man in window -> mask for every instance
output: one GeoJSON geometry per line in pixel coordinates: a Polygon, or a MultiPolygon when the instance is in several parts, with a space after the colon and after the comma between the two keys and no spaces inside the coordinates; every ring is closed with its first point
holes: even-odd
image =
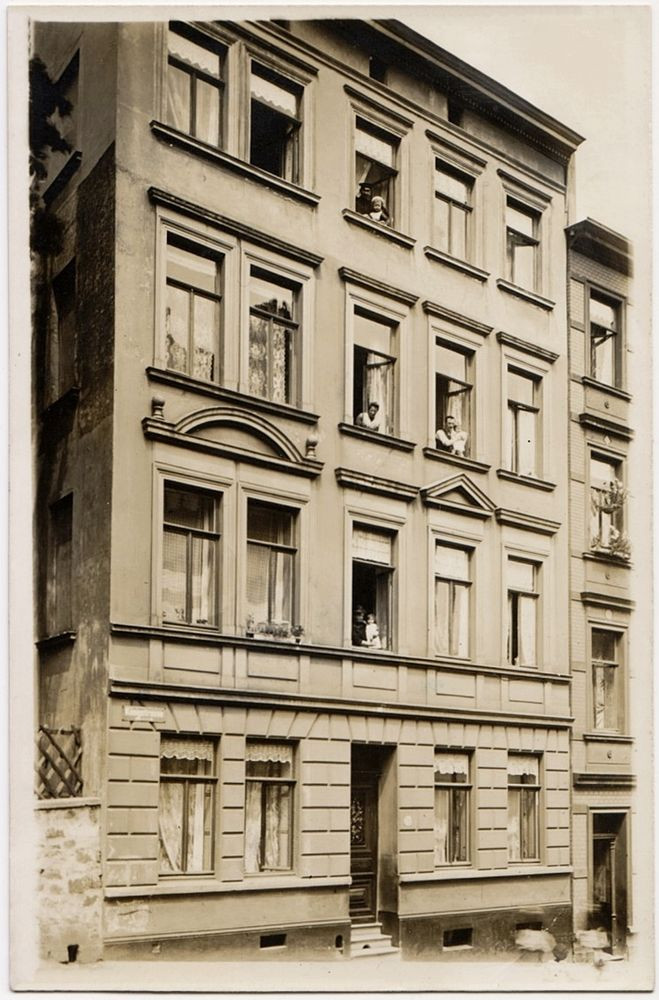
{"type": "Polygon", "coordinates": [[[379,404],[375,401],[369,402],[367,411],[358,414],[355,421],[356,425],[361,426],[374,431],[380,431],[380,427],[381,419],[379,415],[379,404]]]}
{"type": "Polygon", "coordinates": [[[459,456],[464,457],[466,451],[468,440],[468,436],[466,432],[461,431],[459,426],[455,417],[451,415],[447,415],[444,427],[439,429],[436,434],[436,440],[438,448],[448,451],[459,456]]]}

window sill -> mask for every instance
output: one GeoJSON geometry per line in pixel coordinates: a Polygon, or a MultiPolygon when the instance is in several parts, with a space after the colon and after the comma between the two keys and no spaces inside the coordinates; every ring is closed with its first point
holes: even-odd
{"type": "Polygon", "coordinates": [[[628,559],[616,556],[604,550],[592,551],[583,552],[582,557],[584,560],[597,562],[613,566],[619,566],[628,569],[632,569],[632,562],[628,559]]]}
{"type": "Polygon", "coordinates": [[[246,876],[244,881],[231,882],[221,881],[214,877],[207,878],[181,877],[163,881],[150,886],[118,887],[105,887],[104,894],[106,898],[195,894],[249,892],[271,890],[348,887],[351,881],[345,877],[304,878],[296,875],[271,877],[267,876],[246,876]]]}
{"type": "Polygon", "coordinates": [[[581,380],[584,386],[594,389],[629,402],[632,400],[632,395],[621,388],[603,383],[589,376],[582,376],[581,380]]]}
{"type": "Polygon", "coordinates": [[[494,878],[508,878],[523,875],[570,875],[573,870],[571,866],[560,866],[552,867],[542,865],[538,862],[530,862],[527,864],[519,864],[501,869],[486,870],[470,868],[449,869],[427,873],[417,873],[403,874],[399,876],[401,883],[414,883],[434,881],[467,880],[476,880],[494,878]],[[537,867],[533,868],[534,863],[537,867]]]}
{"type": "Polygon", "coordinates": [[[463,468],[484,473],[490,470],[490,464],[478,461],[470,458],[459,456],[447,451],[431,447],[424,447],[423,452],[424,456],[435,461],[440,461],[463,468]]]}
{"type": "Polygon", "coordinates": [[[170,126],[154,120],[150,124],[153,134],[160,140],[194,154],[257,182],[279,193],[314,207],[320,202],[320,196],[282,178],[254,166],[217,148],[179,131],[170,126]]]}
{"type": "Polygon", "coordinates": [[[43,194],[43,201],[48,208],[52,203],[64,189],[80,167],[82,158],[82,154],[79,150],[75,150],[70,154],[69,158],[43,194]]]}
{"type": "Polygon", "coordinates": [[[149,380],[225,401],[245,405],[251,410],[258,410],[298,421],[310,425],[316,424],[320,418],[317,414],[297,408],[287,404],[281,404],[199,380],[186,374],[149,365],[146,370],[149,380]]]}
{"type": "Polygon", "coordinates": [[[505,469],[497,469],[497,476],[502,479],[513,482],[517,482],[523,485],[529,486],[547,492],[551,492],[556,488],[556,484],[552,482],[529,476],[518,474],[505,469]]]}
{"type": "Polygon", "coordinates": [[[582,737],[585,742],[610,742],[626,744],[632,744],[635,739],[631,736],[622,734],[618,732],[594,731],[592,732],[583,732],[582,737]]]}
{"type": "Polygon", "coordinates": [[[94,797],[84,797],[69,797],[53,799],[42,799],[35,803],[34,810],[48,810],[65,809],[86,808],[84,807],[95,808],[101,806],[101,799],[94,797]]]}
{"type": "Polygon", "coordinates": [[[36,646],[41,651],[55,649],[75,643],[77,636],[77,632],[73,630],[65,630],[65,631],[47,636],[37,641],[36,646]]]}
{"type": "Polygon", "coordinates": [[[486,282],[491,273],[428,245],[423,248],[424,254],[430,259],[445,265],[479,281],[486,282]]]}
{"type": "Polygon", "coordinates": [[[393,242],[408,249],[412,249],[416,243],[415,239],[382,224],[376,222],[354,211],[345,208],[342,212],[343,218],[349,223],[355,225],[393,242]]]}
{"type": "Polygon", "coordinates": [[[505,292],[531,303],[547,311],[553,310],[555,306],[555,302],[544,297],[532,291],[523,288],[503,279],[498,279],[496,283],[498,288],[505,292]]]}
{"type": "Polygon", "coordinates": [[[413,451],[416,446],[415,443],[392,436],[344,422],[339,422],[338,427],[341,433],[382,445],[386,447],[408,452],[413,451]]]}

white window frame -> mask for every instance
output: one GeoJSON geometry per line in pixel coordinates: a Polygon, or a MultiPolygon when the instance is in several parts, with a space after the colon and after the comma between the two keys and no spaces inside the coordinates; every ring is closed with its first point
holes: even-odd
{"type": "MultiPolygon", "coordinates": [[[[208,31],[197,22],[186,22],[179,19],[178,23],[184,24],[195,44],[212,51],[216,48],[220,63],[220,73],[217,78],[219,95],[219,142],[208,144],[218,149],[227,149],[228,102],[229,90],[227,79],[227,66],[231,40],[222,34],[208,31]]],[[[161,57],[163,65],[161,92],[159,105],[162,122],[175,129],[168,121],[169,27],[170,23],[177,23],[175,18],[167,21],[162,27],[163,40],[161,50],[161,57]]],[[[182,133],[196,141],[207,142],[194,136],[185,129],[182,133]]],[[[194,75],[205,76],[211,75],[198,70],[194,75]]],[[[187,34],[175,32],[186,38],[187,34]]]]}
{"type": "MultiPolygon", "coordinates": [[[[543,856],[544,828],[544,819],[545,813],[543,793],[545,786],[544,762],[543,755],[538,753],[522,753],[508,752],[506,770],[506,783],[507,799],[508,801],[509,789],[526,788],[534,791],[534,806],[535,834],[537,850],[533,857],[512,858],[508,855],[508,866],[539,864],[543,856]],[[538,780],[536,784],[509,783],[510,774],[509,767],[511,759],[533,757],[537,763],[538,780]]],[[[522,831],[520,826],[520,855],[522,855],[522,831]]],[[[507,800],[507,818],[510,816],[507,800]]]]}
{"type": "MultiPolygon", "coordinates": [[[[441,253],[447,253],[436,246],[434,239],[436,229],[435,225],[434,202],[436,187],[436,161],[439,160],[448,170],[463,176],[471,185],[471,196],[470,201],[471,209],[467,230],[467,253],[465,258],[453,258],[480,267],[484,251],[484,201],[482,189],[479,179],[488,164],[485,160],[471,155],[467,150],[459,149],[452,141],[445,144],[440,141],[440,136],[430,136],[430,184],[433,209],[431,217],[430,246],[441,253]]],[[[453,256],[447,252],[448,257],[453,256]]]]}
{"type": "Polygon", "coordinates": [[[428,418],[427,426],[428,446],[437,450],[436,435],[436,385],[435,346],[437,341],[441,341],[448,347],[452,347],[470,356],[471,394],[471,403],[470,407],[471,425],[469,436],[469,459],[476,460],[484,453],[484,437],[480,414],[486,411],[490,401],[488,397],[488,380],[482,378],[480,349],[484,343],[482,337],[471,335],[462,327],[455,323],[429,315],[428,326],[428,418]]]}
{"type": "Polygon", "coordinates": [[[407,519],[388,510],[377,510],[350,505],[344,512],[344,631],[343,645],[349,650],[359,650],[352,643],[353,605],[352,582],[352,552],[353,528],[361,526],[392,535],[392,557],[393,577],[391,587],[391,641],[387,652],[404,652],[406,637],[405,624],[402,603],[407,592],[405,567],[406,551],[405,527],[407,519]]]}
{"type": "Polygon", "coordinates": [[[628,734],[628,695],[627,688],[628,666],[628,626],[626,622],[605,620],[588,617],[587,622],[588,680],[587,705],[589,722],[586,730],[602,736],[610,735],[615,737],[628,734]],[[618,721],[618,728],[600,727],[595,726],[594,662],[592,637],[594,631],[613,633],[617,640],[616,688],[616,697],[618,721]]]}
{"type": "MultiPolygon", "coordinates": [[[[456,659],[468,662],[473,659],[475,608],[475,589],[474,582],[475,548],[473,544],[458,543],[452,538],[450,539],[434,536],[435,554],[438,546],[448,547],[459,550],[467,555],[468,565],[468,581],[454,581],[454,578],[444,577],[438,574],[434,565],[432,582],[433,596],[433,617],[431,630],[432,636],[436,637],[437,625],[435,618],[435,609],[434,592],[436,588],[436,581],[440,579],[450,583],[455,582],[465,587],[468,595],[467,654],[463,655],[449,652],[445,653],[437,652],[436,643],[433,643],[434,656],[443,659],[456,659]]],[[[449,640],[450,638],[451,627],[449,622],[448,626],[449,640]]]]}
{"type": "Polygon", "coordinates": [[[550,478],[556,462],[551,449],[551,423],[552,416],[551,407],[547,408],[546,401],[551,398],[551,367],[539,361],[532,363],[528,360],[528,355],[510,348],[501,352],[501,468],[512,475],[524,476],[508,468],[509,441],[507,436],[508,428],[508,369],[512,368],[522,376],[535,381],[534,400],[538,410],[536,420],[536,474],[529,478],[544,480],[550,478]]]}
{"type": "MultiPolygon", "coordinates": [[[[472,866],[473,844],[474,789],[474,749],[464,748],[457,749],[453,748],[436,746],[434,760],[440,755],[450,757],[454,755],[467,758],[467,782],[440,782],[433,774],[433,793],[439,788],[451,790],[462,790],[466,792],[465,820],[466,826],[464,837],[466,844],[466,858],[462,860],[439,863],[435,862],[435,868],[440,870],[472,866]]],[[[434,802],[433,811],[433,831],[435,834],[437,819],[436,802],[434,802]]],[[[449,818],[451,814],[451,805],[449,796],[449,818]]]]}
{"type": "Polygon", "coordinates": [[[165,872],[161,871],[160,836],[158,847],[158,857],[159,881],[166,882],[212,876],[217,871],[218,863],[218,849],[217,838],[220,814],[218,799],[220,793],[219,770],[219,750],[217,737],[204,737],[197,733],[190,735],[179,733],[160,732],[161,741],[158,754],[159,773],[158,819],[160,832],[160,812],[162,807],[159,788],[163,785],[162,758],[162,740],[169,738],[202,743],[209,742],[213,744],[213,756],[210,773],[206,775],[192,776],[181,774],[177,783],[175,774],[167,775],[165,781],[184,785],[182,824],[182,841],[184,846],[187,827],[187,817],[185,813],[190,787],[199,784],[212,788],[210,808],[211,835],[210,840],[211,863],[208,869],[165,872]]]}
{"type": "Polygon", "coordinates": [[[393,204],[386,205],[391,220],[388,225],[381,223],[383,230],[390,229],[400,232],[407,232],[410,219],[410,155],[406,138],[412,126],[393,111],[382,105],[377,104],[365,96],[361,100],[357,95],[349,98],[348,131],[346,138],[347,161],[346,166],[346,176],[348,184],[346,198],[346,207],[354,213],[358,191],[356,185],[356,145],[357,121],[361,119],[375,128],[390,135],[394,149],[395,176],[393,204]]]}
{"type": "Polygon", "coordinates": [[[534,259],[535,282],[533,287],[523,290],[542,295],[544,290],[551,288],[551,279],[550,268],[552,252],[549,243],[551,231],[551,210],[552,200],[551,196],[506,172],[498,170],[501,182],[503,233],[502,244],[501,273],[507,282],[517,287],[524,288],[512,281],[508,266],[507,235],[508,231],[507,220],[507,209],[509,201],[516,202],[523,210],[535,216],[534,237],[536,244],[534,259]]]}
{"type": "MultiPolygon", "coordinates": [[[[615,478],[622,482],[624,489],[627,484],[627,464],[628,456],[624,453],[612,450],[606,446],[602,447],[597,443],[588,442],[586,450],[587,456],[587,476],[585,542],[585,551],[598,552],[606,555],[610,547],[600,546],[596,548],[592,547],[593,538],[591,532],[592,508],[591,509],[593,484],[591,477],[591,464],[593,459],[602,461],[618,467],[619,474],[615,478]]],[[[626,530],[629,517],[626,500],[620,509],[620,526],[618,530],[623,534],[626,530]]]]}
{"type": "Polygon", "coordinates": [[[626,383],[626,368],[625,364],[626,356],[625,344],[626,340],[626,311],[627,301],[625,297],[587,280],[584,284],[584,302],[585,314],[584,321],[585,335],[584,368],[586,376],[601,385],[624,391],[626,383]],[[601,381],[593,374],[591,361],[592,355],[591,311],[590,306],[592,297],[599,299],[616,310],[618,322],[618,328],[615,332],[614,359],[614,380],[611,384],[601,381]]]}
{"type": "Polygon", "coordinates": [[[257,871],[246,871],[245,851],[243,854],[243,871],[246,879],[256,879],[280,875],[289,875],[296,870],[298,858],[298,839],[300,811],[298,807],[299,789],[300,784],[299,773],[299,742],[289,740],[277,740],[247,733],[245,740],[245,781],[244,809],[245,829],[247,825],[247,790],[249,784],[258,782],[263,790],[263,783],[271,785],[278,784],[286,784],[290,789],[289,801],[290,805],[289,858],[290,864],[285,868],[261,868],[257,871]],[[291,749],[292,760],[291,769],[291,777],[286,779],[270,778],[248,777],[247,770],[248,744],[269,744],[284,744],[291,749]]]}

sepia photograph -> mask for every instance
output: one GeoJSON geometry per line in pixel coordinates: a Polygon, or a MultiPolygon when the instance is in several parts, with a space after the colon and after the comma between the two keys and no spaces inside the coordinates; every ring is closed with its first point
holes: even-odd
{"type": "Polygon", "coordinates": [[[651,7],[629,5],[99,6],[9,6],[10,186],[10,981],[14,991],[186,992],[650,991],[654,984],[653,541],[651,7]]]}

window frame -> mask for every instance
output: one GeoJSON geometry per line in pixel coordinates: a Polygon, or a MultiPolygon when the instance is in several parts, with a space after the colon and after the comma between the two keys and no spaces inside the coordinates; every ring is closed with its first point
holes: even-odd
{"type": "MultiPolygon", "coordinates": [[[[361,566],[373,567],[376,581],[376,597],[373,612],[376,616],[376,624],[380,625],[381,621],[386,618],[388,625],[388,633],[384,635],[380,634],[381,647],[362,647],[351,641],[352,649],[368,649],[379,648],[389,652],[396,649],[395,637],[396,631],[394,616],[394,598],[396,575],[396,549],[397,533],[390,528],[371,524],[355,519],[352,523],[350,545],[350,604],[351,622],[356,608],[354,592],[354,569],[355,563],[361,566]],[[355,558],[353,541],[355,529],[359,529],[388,536],[390,543],[390,563],[386,564],[377,561],[355,558]],[[380,576],[386,578],[386,615],[382,616],[379,610],[380,606],[378,595],[378,570],[380,576]]],[[[369,613],[365,607],[364,612],[369,613]]]]}
{"type": "Polygon", "coordinates": [[[589,682],[588,687],[589,731],[603,737],[609,735],[615,738],[627,733],[626,651],[627,629],[623,623],[615,623],[590,620],[588,624],[589,682]],[[616,726],[597,726],[596,666],[613,667],[615,670],[614,690],[616,726]],[[615,661],[596,660],[593,651],[594,644],[593,638],[595,631],[614,636],[616,657],[615,661]]]}
{"type": "MultiPolygon", "coordinates": [[[[248,871],[245,856],[243,852],[243,871],[246,878],[257,878],[271,876],[278,873],[289,873],[295,871],[296,863],[297,834],[298,764],[298,743],[290,740],[271,740],[257,737],[247,736],[245,742],[245,796],[244,800],[245,832],[247,828],[247,792],[248,784],[261,784],[261,838],[263,838],[266,815],[264,807],[267,787],[277,786],[286,786],[290,789],[289,796],[289,818],[290,826],[289,833],[288,860],[289,864],[285,867],[260,867],[258,871],[248,871]],[[252,744],[266,746],[270,743],[290,747],[292,757],[290,778],[248,776],[248,746],[252,744]]],[[[264,843],[260,838],[260,849],[264,843]]]]}
{"type": "MultiPolygon", "coordinates": [[[[247,574],[249,563],[249,545],[258,545],[271,551],[283,552],[292,556],[291,582],[289,596],[291,611],[289,630],[299,624],[300,609],[300,549],[298,517],[300,512],[300,508],[277,498],[250,495],[246,496],[244,541],[245,549],[245,587],[243,597],[245,612],[245,627],[248,631],[248,621],[253,618],[253,625],[264,624],[269,626],[284,625],[285,621],[279,622],[270,619],[263,623],[257,623],[249,608],[247,593],[247,574]],[[288,513],[291,517],[291,535],[294,540],[293,544],[269,542],[258,539],[250,539],[248,532],[250,503],[288,513]]],[[[271,566],[269,569],[267,596],[269,617],[271,613],[272,596],[270,589],[271,566]]]]}
{"type": "Polygon", "coordinates": [[[433,831],[436,835],[437,813],[437,804],[436,793],[437,789],[445,789],[449,791],[447,815],[449,819],[449,831],[454,826],[451,822],[452,815],[456,808],[452,802],[453,796],[449,793],[462,790],[465,794],[465,803],[463,813],[466,829],[462,835],[466,857],[462,860],[440,862],[434,861],[435,870],[453,869],[457,867],[468,867],[472,866],[473,838],[473,825],[472,808],[474,783],[473,778],[474,758],[473,749],[458,749],[446,747],[435,747],[434,762],[433,784],[434,794],[433,817],[433,831]],[[441,754],[447,757],[457,756],[465,757],[467,764],[467,782],[450,782],[438,780],[436,776],[437,772],[436,761],[441,754]]]}
{"type": "Polygon", "coordinates": [[[181,858],[187,857],[187,837],[189,818],[188,811],[190,786],[203,784],[211,787],[210,817],[210,867],[199,870],[183,870],[176,872],[163,872],[161,868],[160,821],[158,826],[159,842],[158,865],[158,880],[164,881],[204,877],[215,874],[217,859],[217,847],[216,843],[218,820],[218,791],[219,786],[218,765],[218,740],[202,736],[198,733],[190,734],[161,732],[159,749],[158,810],[159,822],[161,809],[160,788],[164,779],[165,783],[183,783],[181,835],[181,858]],[[162,747],[163,739],[211,743],[213,747],[210,773],[206,775],[188,775],[162,772],[162,747]]]}
{"type": "Polygon", "coordinates": [[[451,257],[466,262],[471,262],[474,257],[474,190],[477,176],[435,152],[434,157],[433,183],[432,246],[451,257]],[[438,174],[444,174],[452,177],[468,187],[467,201],[461,202],[449,195],[438,190],[438,174]],[[448,214],[449,221],[446,247],[440,245],[437,239],[438,225],[436,217],[436,200],[441,200],[449,205],[448,214]],[[453,227],[453,219],[455,212],[462,212],[464,216],[464,245],[465,251],[463,255],[456,253],[452,244],[451,235],[453,227]]]}
{"type": "Polygon", "coordinates": [[[358,214],[385,228],[400,230],[399,217],[401,201],[399,191],[400,179],[400,148],[402,137],[399,132],[381,121],[379,116],[375,116],[364,110],[354,108],[352,148],[353,152],[351,182],[352,194],[350,208],[358,214]],[[384,201],[389,217],[387,222],[372,221],[368,213],[360,212],[357,206],[360,187],[367,182],[357,182],[357,156],[370,160],[371,167],[375,165],[385,172],[387,178],[388,198],[384,201]],[[370,135],[391,147],[392,155],[392,166],[358,151],[357,138],[358,132],[370,135]]]}
{"type": "Polygon", "coordinates": [[[506,419],[504,423],[504,433],[506,437],[506,451],[504,467],[514,475],[542,478],[542,378],[509,360],[506,365],[506,419]],[[519,412],[535,414],[533,421],[534,435],[534,471],[520,471],[520,425],[519,412]],[[512,399],[508,385],[508,377],[511,373],[532,383],[533,404],[528,404],[512,399]]]}
{"type": "Polygon", "coordinates": [[[173,20],[164,25],[165,69],[165,78],[163,90],[163,119],[170,127],[198,141],[218,149],[223,149],[226,144],[226,71],[228,50],[227,45],[222,39],[203,30],[199,26],[180,21],[173,20]],[[196,111],[198,80],[218,89],[218,135],[217,142],[213,143],[196,135],[196,111]],[[169,119],[169,69],[172,65],[189,76],[189,103],[189,129],[179,131],[169,119]],[[218,56],[219,70],[217,76],[190,63],[178,56],[172,54],[169,47],[169,35],[170,31],[211,52],[218,56]]]}
{"type": "MultiPolygon", "coordinates": [[[[438,393],[437,389],[438,377],[444,377],[448,381],[464,386],[463,390],[468,392],[466,407],[468,415],[467,445],[463,457],[474,459],[473,444],[476,437],[477,422],[476,417],[476,345],[466,343],[459,339],[435,329],[430,329],[434,334],[432,376],[432,394],[434,418],[432,417],[434,425],[432,432],[432,447],[438,450],[443,451],[437,440],[437,434],[445,422],[447,414],[444,415],[444,421],[440,425],[438,393]],[[437,349],[449,350],[464,357],[466,374],[470,381],[462,381],[442,374],[439,370],[438,363],[436,359],[437,349]]],[[[464,420],[460,429],[464,431],[464,420]]]]}
{"type": "Polygon", "coordinates": [[[626,380],[625,361],[626,309],[627,301],[625,297],[586,280],[584,291],[584,306],[585,312],[584,323],[586,339],[585,354],[585,366],[587,376],[601,386],[624,391],[626,380]],[[592,330],[593,324],[591,320],[591,302],[593,298],[600,302],[613,308],[616,312],[617,328],[612,335],[615,339],[612,361],[614,370],[614,377],[613,382],[606,382],[599,378],[593,370],[593,335],[592,330]]]}
{"type": "Polygon", "coordinates": [[[541,262],[540,257],[541,249],[541,225],[542,211],[512,193],[507,193],[505,203],[506,266],[505,271],[506,279],[515,286],[536,293],[540,291],[541,262]],[[533,247],[533,280],[530,287],[516,279],[515,247],[533,247]],[[531,219],[533,236],[522,232],[509,223],[508,214],[509,208],[531,219]]]}
{"type": "Polygon", "coordinates": [[[264,395],[254,392],[248,394],[279,404],[299,407],[301,394],[301,363],[303,331],[300,322],[302,287],[298,284],[271,270],[266,270],[253,263],[249,269],[250,283],[249,290],[251,294],[253,277],[281,288],[287,288],[293,292],[293,316],[284,317],[249,304],[248,357],[248,379],[252,380],[251,354],[252,336],[252,317],[257,316],[268,324],[266,337],[268,361],[266,375],[268,393],[264,395]],[[283,327],[287,330],[287,342],[285,350],[286,393],[289,398],[282,400],[275,400],[272,378],[273,339],[274,335],[273,329],[275,325],[283,327]]]}
{"type": "Polygon", "coordinates": [[[369,647],[360,647],[352,644],[353,615],[353,579],[352,566],[353,544],[353,530],[356,525],[365,529],[392,535],[392,545],[391,554],[393,573],[391,585],[390,610],[390,647],[385,652],[403,651],[407,637],[405,617],[401,615],[401,607],[402,595],[406,593],[406,555],[407,551],[405,533],[406,519],[398,516],[385,509],[366,508],[355,505],[348,505],[344,511],[344,599],[343,646],[347,649],[369,651],[369,647]]]}
{"type": "Polygon", "coordinates": [[[543,802],[542,798],[544,785],[543,778],[543,755],[539,753],[524,753],[508,752],[507,763],[507,834],[508,865],[515,865],[538,864],[542,859],[543,853],[542,834],[543,802]],[[533,817],[534,835],[536,850],[532,855],[525,852],[522,817],[521,811],[523,800],[522,790],[533,792],[533,817]],[[510,760],[524,757],[535,758],[538,778],[536,783],[526,782],[511,782],[510,760]],[[520,854],[518,858],[510,856],[510,838],[509,825],[511,812],[510,807],[510,793],[520,789],[518,814],[520,819],[519,830],[520,854]]]}
{"type": "Polygon", "coordinates": [[[474,622],[475,615],[474,598],[475,591],[473,576],[473,566],[475,554],[475,546],[461,543],[457,540],[434,536],[434,558],[439,547],[452,549],[465,553],[467,557],[468,580],[445,576],[438,573],[433,558],[433,649],[435,657],[457,659],[468,661],[473,660],[474,622]],[[436,604],[436,591],[438,580],[449,584],[449,606],[456,586],[466,590],[468,603],[467,612],[467,651],[465,655],[451,650],[454,627],[453,618],[449,616],[447,638],[448,652],[440,652],[437,647],[437,634],[438,628],[436,604]]]}
{"type": "MultiPolygon", "coordinates": [[[[602,515],[606,512],[600,510],[595,512],[595,493],[601,494],[603,490],[594,484],[592,467],[594,460],[609,465],[615,472],[614,479],[608,482],[618,481],[626,490],[626,455],[608,450],[597,445],[588,447],[587,495],[590,515],[586,520],[586,551],[605,556],[611,553],[611,545],[595,544],[596,538],[601,536],[602,515]],[[600,530],[597,535],[593,535],[594,519],[596,515],[600,530]]],[[[627,522],[627,506],[626,498],[618,509],[610,512],[611,521],[609,531],[614,530],[618,532],[620,536],[624,535],[627,522]]]]}
{"type": "Polygon", "coordinates": [[[541,664],[542,636],[541,623],[541,579],[542,563],[535,557],[523,554],[506,552],[505,563],[506,621],[506,662],[509,667],[525,669],[537,669],[541,664]],[[515,645],[519,653],[522,645],[522,616],[519,602],[521,597],[533,601],[534,614],[533,663],[516,662],[513,653],[515,645]],[[533,591],[511,586],[509,568],[511,561],[525,564],[533,568],[533,591]],[[515,612],[515,596],[517,600],[517,611],[515,612]],[[513,637],[516,632],[516,643],[513,642],[513,637]]]}
{"type": "Polygon", "coordinates": [[[221,525],[222,521],[222,513],[221,508],[223,492],[187,482],[182,482],[177,478],[164,476],[162,486],[161,526],[162,549],[161,572],[163,579],[160,589],[160,622],[166,626],[183,626],[204,630],[221,631],[223,590],[222,585],[223,553],[221,525]],[[186,544],[185,620],[169,619],[165,617],[163,604],[165,537],[168,532],[172,534],[185,535],[186,544]],[[214,543],[214,558],[215,622],[198,620],[193,622],[191,617],[193,588],[191,547],[194,538],[203,539],[214,543]],[[204,494],[207,498],[212,498],[214,529],[195,529],[165,521],[165,496],[168,486],[183,492],[204,494]]]}
{"type": "MultiPolygon", "coordinates": [[[[252,50],[247,51],[247,86],[249,95],[248,110],[246,117],[246,161],[250,166],[296,186],[302,186],[304,174],[304,115],[305,107],[304,94],[308,80],[303,82],[292,73],[274,65],[271,61],[252,50]],[[287,176],[285,166],[281,173],[272,172],[252,161],[253,107],[254,102],[268,108],[289,124],[293,128],[292,163],[291,176],[287,176]],[[295,95],[297,105],[297,116],[292,116],[280,108],[275,108],[267,102],[254,97],[251,83],[253,74],[295,95]],[[254,63],[261,72],[254,73],[254,63]]],[[[285,148],[281,155],[285,158],[287,154],[285,148]]]]}

